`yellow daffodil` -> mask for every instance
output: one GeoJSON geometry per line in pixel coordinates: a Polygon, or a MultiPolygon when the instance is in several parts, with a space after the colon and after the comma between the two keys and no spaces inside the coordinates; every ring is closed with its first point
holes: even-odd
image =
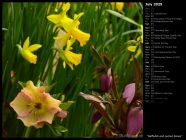
{"type": "Polygon", "coordinates": [[[67,4],[63,4],[62,9],[63,11],[59,14],[55,14],[47,16],[47,19],[55,24],[60,24],[63,19],[64,21],[64,19],[68,21],[68,22],[72,22],[73,20],[69,18],[66,14],[66,13],[70,8],[70,3],[65,3],[67,4]]]}
{"type": "Polygon", "coordinates": [[[124,7],[124,2],[111,2],[112,8],[113,10],[115,7],[116,4],[116,9],[120,12],[122,12],[124,7]]]}
{"type": "Polygon", "coordinates": [[[37,60],[37,56],[32,53],[33,52],[37,50],[43,46],[39,44],[30,45],[29,47],[30,42],[29,39],[29,38],[28,36],[23,45],[23,47],[22,49],[21,45],[17,44],[17,46],[19,50],[19,51],[23,57],[25,59],[29,62],[35,64],[36,64],[37,60]]]}
{"type": "Polygon", "coordinates": [[[26,85],[18,94],[15,98],[10,104],[10,105],[15,111],[18,115],[18,117],[17,118],[21,120],[27,128],[28,127],[33,126],[37,128],[41,128],[46,122],[50,124],[52,124],[53,119],[55,115],[56,115],[62,119],[66,117],[67,116],[67,112],[61,109],[59,106],[61,103],[61,101],[54,99],[50,94],[45,92],[45,88],[43,87],[35,87],[32,81],[28,81],[26,84],[26,85]]]}
{"type": "Polygon", "coordinates": [[[61,49],[62,48],[58,49],[59,55],[59,56],[63,61],[63,66],[65,69],[66,65],[67,64],[73,71],[73,65],[77,66],[78,65],[81,63],[82,55],[83,54],[78,54],[74,53],[71,51],[72,49],[71,45],[75,42],[75,39],[71,38],[73,39],[68,40],[67,42],[67,46],[65,50],[61,49]]]}
{"type": "MultiPolygon", "coordinates": [[[[142,51],[140,46],[137,51],[137,53],[136,51],[137,47],[138,46],[129,46],[127,47],[128,51],[135,53],[133,52],[136,52],[135,57],[134,55],[134,57],[137,58],[142,54],[142,51]]],[[[132,59],[131,58],[131,60],[132,60],[132,59]]]]}
{"type": "Polygon", "coordinates": [[[79,14],[74,16],[74,19],[69,18],[66,14],[67,12],[70,8],[70,3],[63,4],[63,8],[62,6],[63,11],[59,14],[49,15],[47,18],[47,19],[55,24],[56,24],[54,28],[55,29],[59,27],[62,27],[67,33],[71,33],[69,34],[73,36],[72,37],[76,39],[80,42],[80,46],[84,46],[89,39],[90,38],[90,34],[82,32],[82,31],[78,29],[79,23],[80,25],[79,18],[85,13],[81,13],[79,14]]]}

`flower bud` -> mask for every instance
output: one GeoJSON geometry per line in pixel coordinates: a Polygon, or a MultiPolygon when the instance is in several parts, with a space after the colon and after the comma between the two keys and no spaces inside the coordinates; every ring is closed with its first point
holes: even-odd
{"type": "Polygon", "coordinates": [[[143,109],[140,108],[142,107],[134,107],[136,108],[132,108],[129,112],[127,118],[127,135],[137,135],[139,132],[143,127],[143,109]]]}
{"type": "Polygon", "coordinates": [[[102,115],[97,111],[98,112],[94,112],[92,116],[92,122],[93,124],[97,122],[97,121],[101,119],[102,115]]]}
{"type": "Polygon", "coordinates": [[[135,93],[135,83],[131,83],[131,84],[126,85],[123,93],[123,98],[125,98],[127,103],[130,104],[132,101],[134,97],[135,93]]]}
{"type": "Polygon", "coordinates": [[[104,92],[107,92],[111,89],[112,85],[112,77],[107,75],[108,74],[105,74],[101,76],[100,83],[101,90],[104,92]]]}

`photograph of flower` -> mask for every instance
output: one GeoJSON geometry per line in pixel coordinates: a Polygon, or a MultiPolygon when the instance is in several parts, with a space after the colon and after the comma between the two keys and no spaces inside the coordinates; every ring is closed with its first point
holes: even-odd
{"type": "Polygon", "coordinates": [[[2,96],[3,100],[2,105],[2,133],[3,137],[47,138],[80,137],[85,138],[98,137],[109,138],[130,137],[134,138],[143,137],[143,4],[139,2],[4,2],[2,5],[2,41],[2,96]]]}

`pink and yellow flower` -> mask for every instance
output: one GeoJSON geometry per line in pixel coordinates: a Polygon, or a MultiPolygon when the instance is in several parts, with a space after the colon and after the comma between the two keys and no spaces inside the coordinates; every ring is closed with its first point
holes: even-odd
{"type": "Polygon", "coordinates": [[[62,119],[66,117],[67,116],[67,112],[61,109],[59,106],[61,103],[61,101],[54,99],[50,94],[45,92],[45,88],[43,87],[35,87],[32,81],[28,81],[26,84],[26,85],[18,94],[15,98],[10,104],[10,106],[14,109],[18,116],[16,117],[19,119],[23,122],[26,127],[35,126],[33,127],[39,128],[44,127],[42,126],[46,123],[52,124],[53,119],[55,115],[56,115],[62,119]]]}

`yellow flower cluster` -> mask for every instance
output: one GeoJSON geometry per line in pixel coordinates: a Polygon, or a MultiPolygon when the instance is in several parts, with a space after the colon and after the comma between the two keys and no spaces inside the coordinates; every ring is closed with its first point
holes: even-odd
{"type": "Polygon", "coordinates": [[[63,35],[59,36],[53,38],[55,39],[61,42],[62,43],[58,43],[58,50],[57,48],[60,57],[63,61],[63,65],[65,69],[66,65],[67,64],[73,71],[73,65],[78,65],[81,63],[82,55],[83,54],[77,54],[72,52],[72,46],[76,39],[80,44],[80,46],[84,46],[89,39],[91,35],[82,31],[78,28],[80,24],[79,20],[82,15],[84,14],[83,12],[76,15],[77,14],[75,14],[73,19],[69,18],[66,13],[67,13],[70,8],[70,3],[63,3],[62,8],[62,12],[58,14],[55,14],[47,16],[47,19],[53,23],[55,24],[54,29],[55,31],[56,27],[58,30],[56,31],[63,31],[63,35]]]}

